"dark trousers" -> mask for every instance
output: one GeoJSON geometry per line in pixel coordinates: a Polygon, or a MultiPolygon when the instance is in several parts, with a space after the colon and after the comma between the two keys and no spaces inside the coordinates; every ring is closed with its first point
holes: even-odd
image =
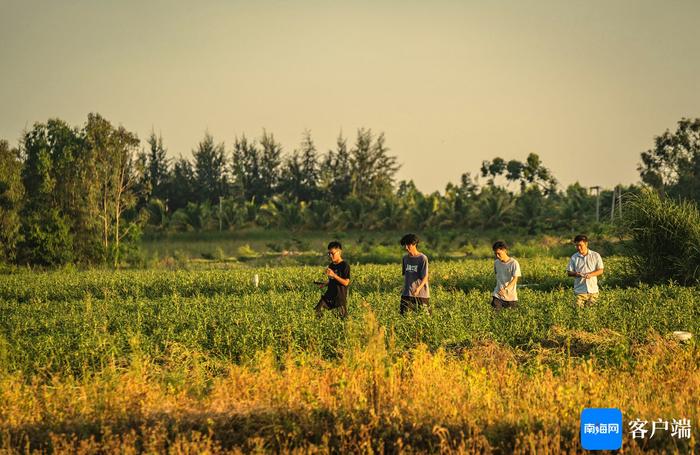
{"type": "Polygon", "coordinates": [[[425,308],[428,314],[431,314],[431,310],[429,302],[429,298],[414,297],[408,296],[401,296],[400,307],[400,314],[403,315],[409,310],[417,311],[421,309],[421,308],[425,308]]]}
{"type": "Polygon", "coordinates": [[[346,319],[348,314],[347,311],[347,307],[345,303],[340,304],[332,303],[328,301],[322,297],[314,308],[316,312],[316,315],[319,319],[322,315],[323,309],[330,310],[338,308],[339,318],[346,319]]]}
{"type": "Polygon", "coordinates": [[[503,308],[516,308],[518,303],[516,299],[516,301],[506,301],[494,296],[493,298],[492,296],[491,306],[495,309],[499,310],[503,308]]]}

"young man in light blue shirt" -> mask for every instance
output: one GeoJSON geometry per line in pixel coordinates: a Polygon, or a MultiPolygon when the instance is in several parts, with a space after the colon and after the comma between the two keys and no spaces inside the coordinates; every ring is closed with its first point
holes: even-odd
{"type": "Polygon", "coordinates": [[[576,297],[576,306],[581,307],[588,306],[597,302],[599,291],[597,281],[597,277],[603,274],[604,270],[604,266],[600,254],[588,248],[588,238],[584,235],[577,235],[574,240],[577,251],[571,258],[567,267],[567,272],[568,276],[574,277],[574,293],[576,297]]]}

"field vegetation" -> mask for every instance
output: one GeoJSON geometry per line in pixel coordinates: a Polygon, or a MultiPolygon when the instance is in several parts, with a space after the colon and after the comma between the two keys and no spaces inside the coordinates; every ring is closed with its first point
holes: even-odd
{"type": "Polygon", "coordinates": [[[685,453],[698,449],[700,354],[695,339],[683,344],[669,337],[674,329],[700,333],[698,287],[639,284],[626,258],[607,258],[601,300],[595,308],[575,309],[568,279],[564,276],[565,258],[520,258],[524,274],[518,309],[496,313],[487,305],[493,280],[491,259],[436,260],[432,267],[433,314],[413,313],[402,319],[397,312],[401,273],[395,265],[362,264],[353,266],[349,319],[343,322],[331,313],[316,321],[312,309],[319,292],[311,283],[321,277],[319,266],[254,267],[229,264],[210,270],[164,270],[19,272],[0,276],[0,447],[8,451],[107,452],[150,451],[180,453],[247,451],[535,453],[578,452],[578,417],[583,406],[620,407],[626,419],[689,418],[694,424],[691,440],[678,440],[665,433],[652,440],[634,440],[625,432],[624,448],[630,453],[657,451],[685,453]]]}

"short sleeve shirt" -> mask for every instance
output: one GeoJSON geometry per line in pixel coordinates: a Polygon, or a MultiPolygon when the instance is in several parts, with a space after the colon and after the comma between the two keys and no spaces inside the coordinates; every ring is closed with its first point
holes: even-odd
{"type": "MultiPolygon", "coordinates": [[[[604,268],[602,258],[599,253],[588,249],[588,253],[584,256],[577,252],[571,258],[567,267],[567,272],[590,273],[596,270],[604,268]]],[[[574,277],[574,292],[576,295],[581,294],[594,294],[599,292],[597,281],[597,277],[592,277],[587,280],[582,277],[574,277]]]]}
{"type": "MultiPolygon", "coordinates": [[[[328,286],[323,298],[334,307],[345,305],[347,301],[347,296],[348,286],[343,286],[333,278],[329,277],[328,286]]],[[[348,279],[350,278],[350,267],[348,263],[344,261],[337,263],[330,263],[328,267],[341,278],[348,279]]]]}
{"type": "MultiPolygon", "coordinates": [[[[402,296],[413,296],[413,293],[417,288],[424,277],[428,275],[428,258],[422,253],[416,256],[404,255],[402,262],[402,273],[404,277],[404,285],[402,293],[402,296]]],[[[429,298],[430,296],[429,286],[427,282],[416,297],[425,298],[429,298]]]]}
{"type": "Polygon", "coordinates": [[[517,291],[515,286],[510,290],[506,290],[505,295],[501,297],[498,293],[501,289],[505,288],[506,284],[511,281],[514,277],[518,277],[522,276],[520,267],[518,261],[511,257],[506,263],[498,259],[495,260],[494,265],[494,269],[496,277],[496,286],[494,290],[493,296],[505,301],[517,301],[517,291]]]}

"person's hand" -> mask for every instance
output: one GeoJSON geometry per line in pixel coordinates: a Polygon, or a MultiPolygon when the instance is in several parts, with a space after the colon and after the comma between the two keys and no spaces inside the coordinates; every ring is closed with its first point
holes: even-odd
{"type": "Polygon", "coordinates": [[[583,277],[586,281],[587,280],[592,277],[591,276],[589,273],[588,273],[584,274],[583,273],[583,277]]]}
{"type": "Polygon", "coordinates": [[[505,288],[501,288],[498,292],[498,295],[501,297],[505,297],[506,291],[506,289],[505,288]]]}
{"type": "Polygon", "coordinates": [[[411,295],[413,297],[417,297],[419,293],[418,289],[417,289],[413,291],[412,290],[411,295]]]}
{"type": "Polygon", "coordinates": [[[325,274],[326,272],[326,275],[332,278],[336,278],[337,276],[333,271],[332,269],[328,268],[327,267],[325,274]]]}

